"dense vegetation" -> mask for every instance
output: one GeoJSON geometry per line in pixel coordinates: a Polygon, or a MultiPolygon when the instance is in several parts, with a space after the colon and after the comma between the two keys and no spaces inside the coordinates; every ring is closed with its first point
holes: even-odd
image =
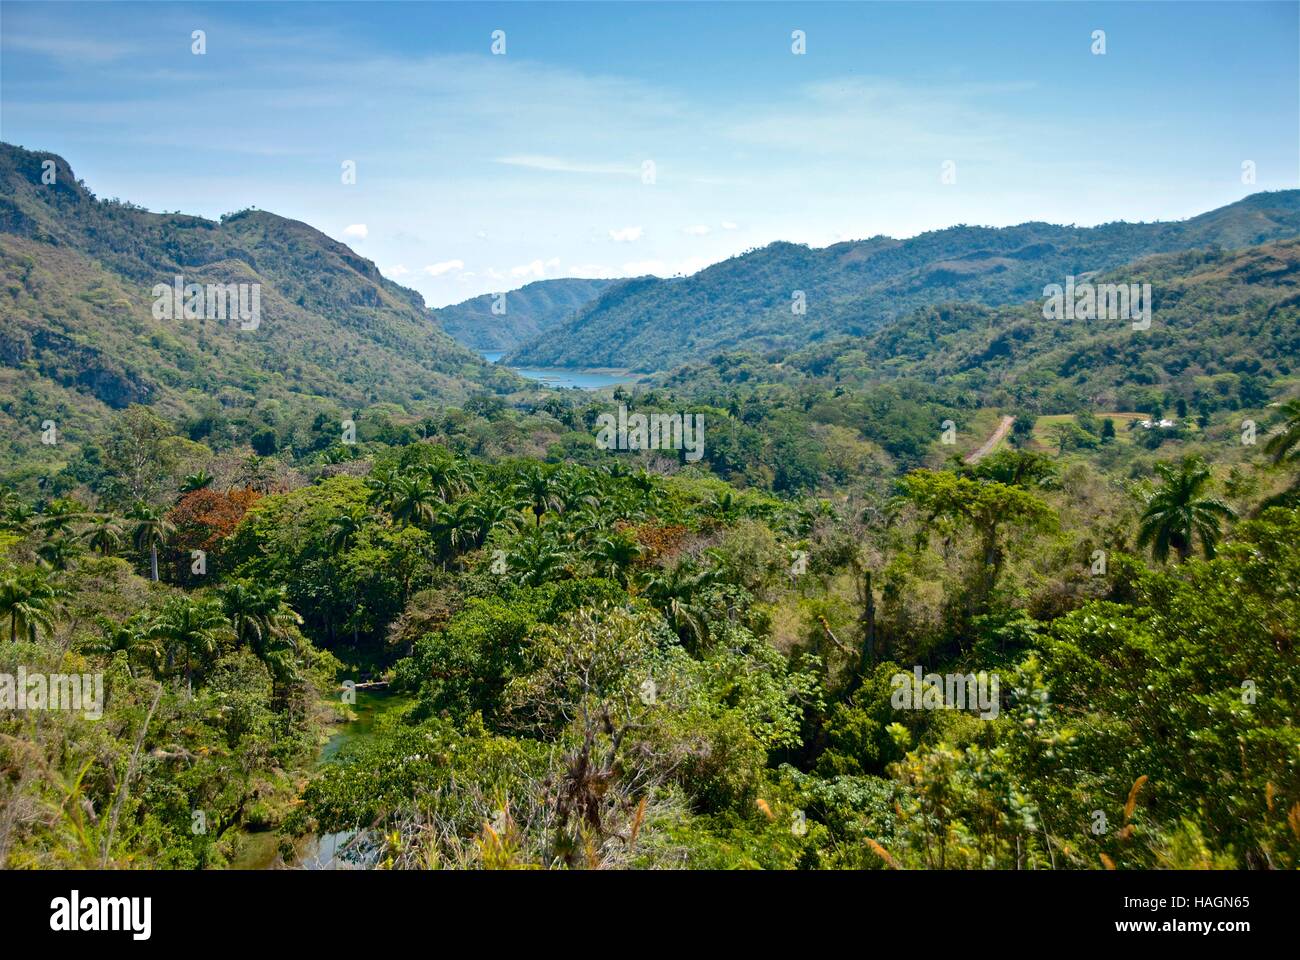
{"type": "Polygon", "coordinates": [[[210,469],[163,465],[173,435],[141,407],[122,412],[100,445],[111,453],[94,484],[58,499],[6,494],[0,582],[6,669],[104,670],[108,695],[102,721],[64,713],[0,713],[4,801],[0,854],[9,866],[103,863],[172,866],[236,863],[251,830],[279,827],[288,857],[297,836],[354,830],[348,856],[384,867],[463,866],[1056,867],[1295,866],[1300,855],[1296,635],[1300,622],[1300,514],[1293,494],[1299,406],[1288,404],[1285,428],[1226,475],[1191,453],[1162,465],[1155,479],[1120,485],[1077,452],[1058,457],[1008,447],[973,464],[866,481],[846,495],[802,501],[737,490],[693,467],[667,476],[634,468],[610,452],[601,466],[459,456],[436,440],[358,445],[344,461],[318,454],[275,483],[216,485],[210,469]],[[321,725],[347,706],[329,687],[347,677],[386,680],[410,699],[367,741],[308,777],[321,725]],[[993,673],[1002,681],[998,715],[896,708],[890,677],[918,666],[927,672],[993,673]]]}
{"type": "MultiPolygon", "coordinates": [[[[103,675],[103,712],[0,708],[0,867],[223,867],[296,862],[320,835],[344,835],[343,857],[382,868],[1297,868],[1300,864],[1300,406],[1296,378],[1296,241],[1150,257],[1126,269],[1158,291],[1151,330],[1042,320],[1041,305],[942,303],[907,312],[895,323],[787,352],[720,353],[648,381],[599,394],[526,388],[422,327],[428,354],[406,336],[430,321],[420,305],[345,248],[271,215],[246,213],[212,225],[92,200],[59,166],[62,194],[38,199],[27,167],[41,156],[9,149],[25,176],[3,200],[5,268],[25,270],[1,296],[5,383],[0,505],[0,681],[19,672],[103,675]],[[111,330],[81,274],[43,273],[59,262],[124,277],[164,248],[171,264],[213,264],[211,243],[233,244],[235,260],[298,291],[305,324],[276,358],[153,329],[139,286],[122,286],[124,314],[111,330]],[[616,452],[596,446],[596,418],[617,405],[703,416],[704,457],[695,464],[675,450],[616,452]],[[991,696],[973,702],[899,701],[898,675],[960,676],[991,696]],[[322,761],[321,744],[360,710],[356,689],[385,702],[369,734],[322,761]],[[155,388],[91,401],[113,379],[66,365],[87,360],[148,371],[155,388]],[[327,323],[363,352],[355,362],[314,355],[305,334],[327,323]],[[43,251],[25,268],[8,256],[18,248],[43,251]],[[43,418],[61,422],[54,443],[41,443],[43,418]]],[[[1235,247],[1275,228],[1273,198],[1211,213],[1195,229],[1222,231],[1235,247]]],[[[603,295],[634,296],[636,280],[603,295]]]]}

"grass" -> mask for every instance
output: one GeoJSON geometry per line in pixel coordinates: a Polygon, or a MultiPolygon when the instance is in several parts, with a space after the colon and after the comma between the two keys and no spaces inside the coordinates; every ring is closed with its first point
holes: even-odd
{"type": "MultiPolygon", "coordinates": [[[[1031,447],[1039,452],[1053,452],[1058,448],[1053,431],[1054,427],[1064,423],[1077,421],[1077,416],[1073,414],[1039,416],[1036,420],[1033,433],[1033,443],[1031,447]]],[[[1095,415],[1099,422],[1109,418],[1114,421],[1117,443],[1132,443],[1128,427],[1129,423],[1150,418],[1149,414],[1137,412],[1096,412],[1095,415]]]]}

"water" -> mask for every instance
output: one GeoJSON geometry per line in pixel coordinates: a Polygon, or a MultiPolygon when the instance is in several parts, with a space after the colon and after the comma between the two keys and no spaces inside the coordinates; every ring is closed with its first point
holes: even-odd
{"type": "MultiPolygon", "coordinates": [[[[373,735],[376,718],[387,712],[404,708],[411,700],[405,696],[389,694],[386,690],[356,690],[356,703],[351,707],[355,719],[340,725],[322,749],[317,762],[318,766],[334,759],[346,745],[363,741],[373,735]]],[[[351,832],[340,832],[309,838],[299,844],[291,866],[302,869],[350,869],[355,866],[339,859],[338,854],[351,838],[351,832]]],[[[243,848],[230,866],[234,869],[271,869],[277,865],[279,834],[273,830],[248,835],[243,848]]]]}
{"type": "MultiPolygon", "coordinates": [[[[510,367],[520,376],[543,383],[547,386],[557,388],[579,388],[585,390],[595,390],[605,387],[632,382],[633,378],[625,374],[617,374],[601,371],[593,371],[580,368],[524,368],[510,367]]],[[[497,363],[504,355],[504,351],[484,351],[481,356],[490,363],[497,363]]]]}
{"type": "MultiPolygon", "coordinates": [[[[345,746],[362,742],[373,735],[376,718],[387,712],[405,707],[409,701],[406,697],[390,695],[386,690],[356,690],[356,703],[351,707],[356,719],[345,724],[331,737],[322,750],[319,762],[323,764],[332,761],[345,746]]],[[[339,853],[353,837],[352,830],[321,835],[310,840],[300,851],[297,866],[310,870],[335,869],[355,869],[356,865],[340,858],[339,853]]]]}

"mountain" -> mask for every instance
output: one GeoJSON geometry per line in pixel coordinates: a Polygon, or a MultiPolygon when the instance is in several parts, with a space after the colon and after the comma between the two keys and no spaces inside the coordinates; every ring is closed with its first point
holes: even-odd
{"type": "MultiPolygon", "coordinates": [[[[797,395],[814,388],[836,393],[904,382],[967,398],[977,405],[1049,414],[1101,409],[1149,411],[1153,404],[1183,399],[1194,411],[1261,407],[1279,385],[1294,382],[1300,369],[1300,239],[1291,239],[1230,251],[1213,248],[1150,256],[1093,281],[1150,283],[1153,302],[1149,329],[1135,330],[1130,320],[1044,319],[1042,300],[994,307],[963,303],[923,307],[864,336],[839,336],[781,356],[736,351],[693,363],[653,379],[653,385],[687,393],[722,406],[733,389],[754,393],[779,383],[797,395]]],[[[842,399],[833,405],[844,411],[852,406],[842,399]]]]}
{"type": "Polygon", "coordinates": [[[0,429],[11,442],[6,457],[40,452],[40,423],[53,419],[66,440],[85,436],[111,412],[133,403],[150,404],[172,419],[277,406],[273,416],[286,424],[322,413],[352,412],[374,403],[393,403],[410,412],[487,391],[506,392],[525,385],[507,370],[489,365],[441,331],[419,294],[383,278],[373,263],[304,223],[251,209],[213,221],[189,215],[152,213],[130,203],[97,199],[61,157],[0,143],[0,429]],[[176,277],[203,286],[203,314],[214,285],[243,284],[251,316],[253,290],[258,292],[259,322],[218,319],[219,288],[211,316],[188,319],[155,290],[173,286],[176,277]]]}
{"type": "Polygon", "coordinates": [[[1114,268],[1149,254],[1215,246],[1232,249],[1300,235],[1300,190],[1258,194],[1183,222],[1115,223],[1087,228],[1033,222],[1005,228],[959,226],[903,240],[882,237],[819,248],[780,242],[719,263],[684,279],[643,278],[609,288],[569,320],[518,348],[505,359],[514,365],[623,367],[640,372],[661,371],[731,349],[791,351],[830,336],[867,333],[920,307],[959,300],[994,305],[1039,298],[1045,285],[1114,268]],[[807,311],[797,315],[791,307],[800,291],[807,311]]]}
{"type": "Polygon", "coordinates": [[[499,295],[487,294],[439,309],[435,313],[442,329],[461,344],[478,351],[508,351],[549,330],[578,311],[617,281],[605,279],[562,278],[536,281],[505,295],[504,313],[494,314],[492,308],[499,295]]]}

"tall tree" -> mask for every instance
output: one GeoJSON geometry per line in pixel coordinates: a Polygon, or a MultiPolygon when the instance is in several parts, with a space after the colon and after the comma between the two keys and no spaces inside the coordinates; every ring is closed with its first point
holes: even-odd
{"type": "Polygon", "coordinates": [[[122,546],[124,535],[124,528],[122,524],[116,517],[107,514],[93,517],[90,525],[82,534],[90,548],[98,552],[103,556],[109,556],[122,546]]]}
{"type": "Polygon", "coordinates": [[[183,596],[170,597],[148,629],[149,637],[160,641],[167,652],[168,666],[172,665],[178,652],[184,655],[185,674],[187,690],[192,693],[194,659],[211,657],[217,650],[222,640],[230,634],[230,625],[219,602],[213,597],[183,596]]]}
{"type": "Polygon", "coordinates": [[[967,598],[966,608],[968,616],[983,609],[997,583],[1005,562],[1004,538],[1006,529],[1013,526],[1029,531],[1053,529],[1057,517],[1046,503],[1021,488],[990,480],[976,480],[949,472],[920,469],[911,472],[900,481],[904,499],[914,503],[921,515],[922,528],[920,536],[924,542],[937,519],[969,524],[977,535],[979,550],[976,567],[971,574],[972,589],[967,598]]]}
{"type": "Polygon", "coordinates": [[[149,552],[151,577],[154,582],[159,581],[158,548],[166,543],[175,532],[175,526],[160,512],[140,502],[126,515],[133,522],[132,537],[138,549],[149,552]]]}
{"type": "Polygon", "coordinates": [[[623,530],[596,541],[593,553],[597,574],[612,579],[626,587],[628,580],[628,572],[640,557],[642,553],[642,549],[635,539],[623,530]]]}
{"type": "Polygon", "coordinates": [[[412,525],[427,528],[431,525],[437,513],[437,506],[439,502],[437,491],[425,476],[419,474],[399,476],[393,485],[389,510],[393,521],[400,525],[412,525]]]}
{"type": "Polygon", "coordinates": [[[1171,548],[1175,550],[1180,560],[1184,561],[1190,557],[1198,539],[1205,557],[1212,558],[1221,535],[1222,522],[1236,516],[1225,502],[1205,494],[1213,478],[1209,466],[1200,457],[1186,456],[1177,467],[1162,463],[1155,466],[1163,482],[1150,496],[1139,522],[1138,546],[1145,548],[1149,546],[1156,560],[1165,562],[1171,548]]]}
{"type": "Polygon", "coordinates": [[[0,581],[0,618],[8,618],[10,627],[10,642],[17,642],[20,635],[34,643],[41,631],[50,632],[53,627],[53,621],[58,592],[40,571],[12,572],[0,581]]]}
{"type": "Polygon", "coordinates": [[[535,526],[539,527],[543,515],[550,510],[558,507],[561,502],[560,493],[552,476],[540,466],[534,466],[522,475],[515,485],[514,490],[524,500],[535,516],[535,526]]]}
{"type": "Polygon", "coordinates": [[[167,423],[143,406],[133,405],[119,415],[104,443],[104,461],[110,498],[120,504],[151,503],[156,500],[175,465],[175,456],[168,441],[173,432],[167,423]]]}

